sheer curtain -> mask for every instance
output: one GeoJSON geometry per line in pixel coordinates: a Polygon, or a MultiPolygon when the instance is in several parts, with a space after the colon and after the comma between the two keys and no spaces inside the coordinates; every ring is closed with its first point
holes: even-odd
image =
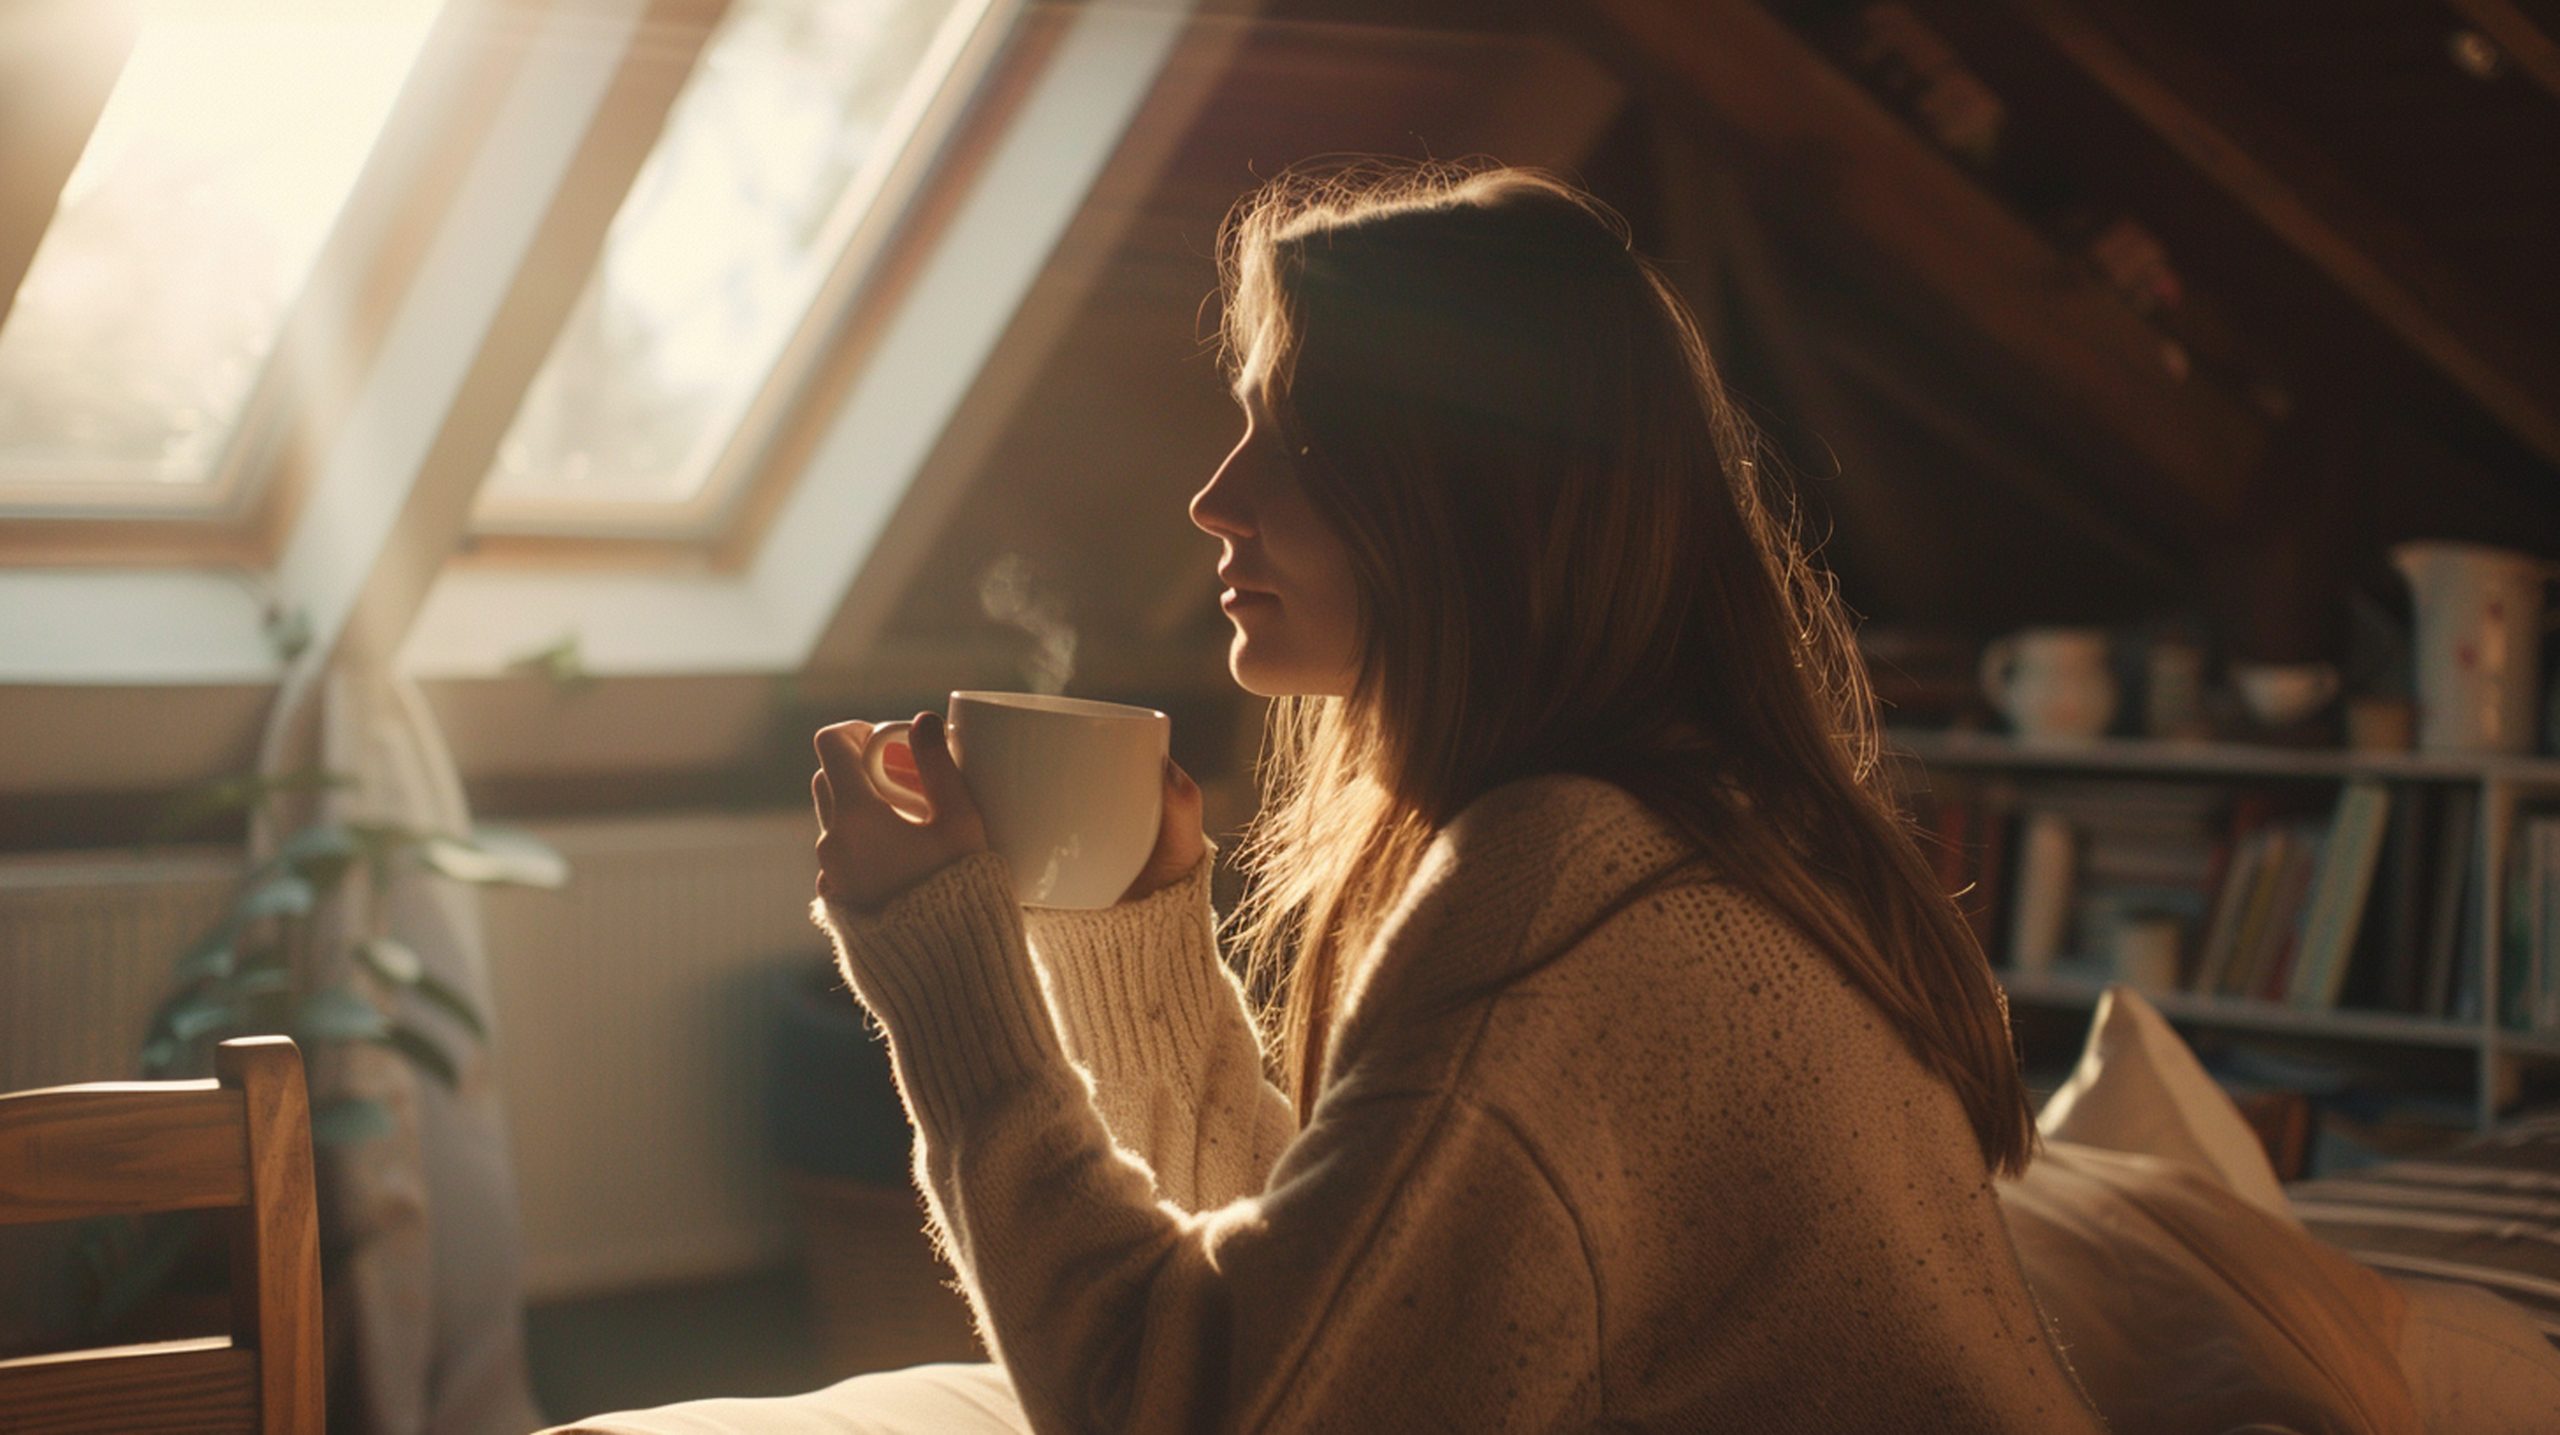
{"type": "MultiPolygon", "coordinates": [[[[355,1041],[309,1055],[313,1105],[356,1095],[378,1101],[392,1118],[386,1135],[316,1150],[328,1271],[330,1429],[343,1435],[518,1435],[543,1423],[531,1396],[523,1341],[521,1237],[514,1177],[489,1048],[449,1015],[405,993],[385,992],[399,1018],[428,1032],[455,1057],[461,1080],[449,1091],[385,1045],[355,1041]]],[[[377,821],[461,835],[471,827],[463,790],[434,717],[413,681],[344,651],[328,669],[283,691],[262,743],[259,769],[269,777],[321,768],[349,780],[274,808],[250,832],[253,862],[308,820],[377,821]]],[[[492,1008],[478,889],[413,867],[399,872],[385,888],[387,930],[486,1019],[492,1008]]],[[[315,919],[310,985],[372,981],[351,959],[352,937],[372,929],[367,883],[352,879],[315,919]]]]}

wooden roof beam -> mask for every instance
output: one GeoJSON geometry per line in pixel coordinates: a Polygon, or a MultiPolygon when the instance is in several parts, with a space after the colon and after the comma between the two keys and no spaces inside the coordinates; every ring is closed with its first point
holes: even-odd
{"type": "Polygon", "coordinates": [[[2510,334],[2485,303],[2405,229],[2377,212],[2363,212],[2350,185],[2305,145],[2282,144],[2290,173],[2279,173],[2259,156],[2277,141],[2263,121],[2247,121],[2245,97],[2157,34],[2134,35],[2147,53],[2140,59],[2114,34],[2150,29],[2132,5],[2111,5],[2104,24],[2069,0],[2005,0],[2008,9],[2082,76],[2324,275],[2544,459],[2560,465],[2560,368],[2510,334]]]}
{"type": "Polygon", "coordinates": [[[139,29],[130,11],[88,0],[25,0],[0,12],[0,252],[0,323],[4,323],[33,257],[54,217],[60,194],[115,86],[139,29]]]}
{"type": "Polygon", "coordinates": [[[1748,0],[1591,0],[1565,21],[1629,73],[1656,77],[1674,111],[1705,121],[1714,141],[1750,177],[1754,199],[1786,207],[1794,231],[1854,246],[1856,263],[1878,272],[1880,299],[1913,310],[1908,319],[1947,337],[1951,357],[1971,358],[1996,371],[1999,381],[2085,416],[2141,469],[2166,479],[2206,516],[2226,513],[2264,441],[2264,423],[2233,395],[2171,379],[2160,360],[2163,338],[2087,269],[2073,263],[1769,12],[1748,0]]]}
{"type": "Polygon", "coordinates": [[[2560,45],[2509,0],[2446,0],[2470,25],[2499,48],[2509,61],[2555,98],[2560,98],[2560,45]]]}

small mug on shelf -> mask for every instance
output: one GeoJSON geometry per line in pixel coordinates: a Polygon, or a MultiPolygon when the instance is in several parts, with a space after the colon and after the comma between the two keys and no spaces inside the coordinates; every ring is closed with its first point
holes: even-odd
{"type": "Polygon", "coordinates": [[[2114,718],[2120,693],[2108,661],[2108,637],[2103,629],[2079,627],[2032,627],[1992,641],[1982,653],[1979,675],[1984,694],[2023,741],[2087,742],[2103,736],[2114,718]]]}

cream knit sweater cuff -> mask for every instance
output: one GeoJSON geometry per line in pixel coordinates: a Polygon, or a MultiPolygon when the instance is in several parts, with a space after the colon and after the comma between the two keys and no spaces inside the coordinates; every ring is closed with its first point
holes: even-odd
{"type": "Polygon", "coordinates": [[[820,898],[812,902],[812,920],[831,934],[840,967],[859,997],[889,1032],[894,1059],[918,1121],[927,1129],[950,1130],[981,1104],[1029,1084],[1081,1083],[1065,1057],[1031,962],[1009,868],[1000,853],[982,851],[955,859],[868,913],[820,898]]]}
{"type": "Polygon", "coordinates": [[[1217,850],[1213,843],[1184,877],[1141,899],[1101,909],[1022,908],[1030,949],[1049,982],[1052,1001],[1070,1050],[1102,1071],[1177,1071],[1197,1076],[1201,1050],[1237,1006],[1238,997],[1222,967],[1216,944],[1209,886],[1217,850]]]}

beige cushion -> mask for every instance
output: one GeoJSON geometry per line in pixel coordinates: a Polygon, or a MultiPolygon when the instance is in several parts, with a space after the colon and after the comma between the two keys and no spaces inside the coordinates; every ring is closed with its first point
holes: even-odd
{"type": "Polygon", "coordinates": [[[2377,1342],[2394,1357],[2417,1428],[2438,1435],[2552,1435],[2560,1430],[2560,1354],[2524,1308],[2473,1285],[2383,1274],[2308,1232],[2245,1121],[2168,1022],[2131,987],[2116,986],[2102,996],[2079,1066],[2038,1117],[2048,1153],[2002,1196],[2030,1281],[2067,1339],[2075,1366],[2118,1430],[2208,1429],[2236,1408],[2233,1388],[2257,1381],[2300,1408],[2253,1410],[2254,1418],[2277,1423],[2341,1419],[2359,1403],[2377,1417],[2400,1409],[2387,1393],[2348,1388],[2380,1377],[2371,1367],[2377,1342]],[[2293,1309],[2304,1296],[2326,1291],[2337,1304],[2326,1313],[2293,1309]],[[2107,1153],[2150,1158],[2130,1164],[2107,1153]]]}
{"type": "Polygon", "coordinates": [[[2425,1430],[2399,1359],[2406,1299],[2388,1279],[2311,1236],[2292,1215],[2255,1135],[2168,1023],[2131,988],[2118,986],[2102,996],[2081,1061],[2038,1118],[2045,1148],[2023,1177],[2001,1183],[2001,1199],[2023,1269],[2085,1387],[2117,1435],[2224,1435],[2256,1425],[2291,1431],[2416,1435],[2425,1430]]]}
{"type": "Polygon", "coordinates": [[[2239,1199],[2214,1176],[2193,1162],[2051,1139],[2025,1176],[2002,1185],[2004,1213],[2025,1274],[2084,1386],[2116,1435],[2222,1435],[2257,1422],[2292,1431],[2417,1435],[2423,1429],[2397,1358],[2404,1299],[2385,1278],[2312,1238],[2297,1224],[2239,1199]]]}
{"type": "Polygon", "coordinates": [[[2049,1098],[2036,1123],[2043,1136],[2116,1151],[2138,1152],[2191,1162],[2214,1175],[2231,1193],[2272,1214],[2291,1219],[2290,1205],[2262,1144],[2219,1084],[2203,1069],[2185,1042],[2149,1002],[2130,986],[2114,985],[2101,995],[2083,1053],[2068,1081],[2049,1098]]]}

